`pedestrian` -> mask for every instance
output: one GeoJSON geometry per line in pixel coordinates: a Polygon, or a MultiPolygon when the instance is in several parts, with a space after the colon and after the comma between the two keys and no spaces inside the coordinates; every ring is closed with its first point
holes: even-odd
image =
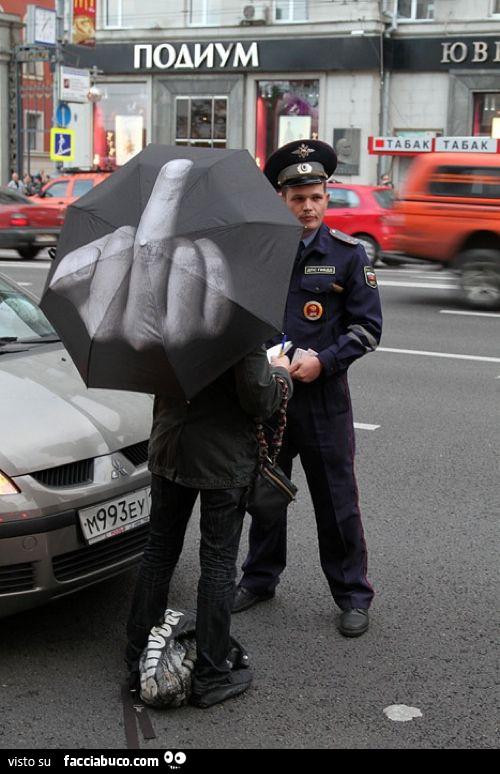
{"type": "Polygon", "coordinates": [[[381,176],[380,183],[380,185],[392,188],[393,184],[389,174],[386,173],[381,176]]]}
{"type": "MultiPolygon", "coordinates": [[[[374,351],[380,341],[382,318],[376,275],[359,240],[321,224],[328,201],[325,183],[335,170],[337,157],[331,146],[317,140],[290,142],[271,155],[263,172],[282,196],[285,203],[303,225],[303,238],[293,269],[283,328],[287,338],[293,342],[292,355],[298,347],[302,358],[292,357],[290,374],[294,380],[294,394],[288,405],[287,426],[282,450],[278,463],[289,477],[294,457],[299,456],[306,475],[316,517],[321,565],[335,602],[341,610],[339,629],[344,636],[359,636],[368,629],[368,611],[374,592],[367,578],[367,554],[358,500],[358,492],[354,469],[354,430],[347,375],[349,365],[367,352],[374,351]]],[[[249,551],[243,566],[243,575],[235,592],[232,612],[239,612],[274,596],[280,576],[286,565],[286,513],[284,509],[272,526],[265,528],[253,521],[249,536],[249,551]]]]}
{"type": "Polygon", "coordinates": [[[30,174],[26,173],[23,178],[24,190],[24,194],[27,196],[31,196],[35,194],[36,190],[34,183],[30,174]]]}
{"type": "Polygon", "coordinates": [[[14,189],[20,191],[18,192],[24,194],[25,190],[24,184],[22,180],[21,181],[17,172],[12,172],[11,179],[7,185],[8,188],[14,189]]]}
{"type": "Polygon", "coordinates": [[[127,627],[128,642],[126,652],[130,687],[137,687],[139,659],[152,627],[160,621],[168,604],[169,584],[181,552],[186,528],[196,500],[200,493],[200,576],[198,586],[196,631],[197,658],[193,674],[190,703],[205,708],[240,694],[249,687],[252,677],[251,668],[232,669],[227,660],[230,650],[230,622],[236,572],[236,562],[248,488],[256,467],[258,453],[254,417],[269,417],[279,408],[283,379],[292,391],[292,382],[288,374],[289,361],[286,356],[272,360],[277,365],[269,366],[264,346],[248,355],[189,401],[157,395],[154,402],[152,431],[149,446],[149,467],[152,473],[150,533],[137,580],[127,627]]]}

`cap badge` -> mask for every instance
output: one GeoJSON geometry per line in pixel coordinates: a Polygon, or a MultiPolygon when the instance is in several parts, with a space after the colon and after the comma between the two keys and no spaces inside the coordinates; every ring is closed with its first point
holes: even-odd
{"type": "Polygon", "coordinates": [[[308,301],[303,308],[303,312],[306,319],[311,320],[317,320],[321,318],[323,314],[323,308],[322,304],[317,301],[308,301]]]}
{"type": "Polygon", "coordinates": [[[315,150],[311,148],[304,143],[302,143],[296,150],[292,152],[293,155],[297,155],[300,159],[307,159],[310,154],[315,152],[315,150]]]}
{"type": "Polygon", "coordinates": [[[307,163],[302,163],[297,166],[297,172],[302,174],[306,174],[311,173],[313,169],[311,165],[307,163]]]}

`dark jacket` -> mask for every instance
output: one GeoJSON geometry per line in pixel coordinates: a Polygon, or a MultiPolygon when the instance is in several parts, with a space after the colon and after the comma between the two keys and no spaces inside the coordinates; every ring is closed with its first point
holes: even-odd
{"type": "Polygon", "coordinates": [[[251,353],[199,393],[190,401],[182,401],[156,395],[154,405],[152,431],[149,446],[149,467],[152,472],[189,487],[203,489],[232,488],[246,486],[250,483],[257,461],[257,446],[253,417],[269,418],[278,409],[282,392],[273,374],[284,376],[289,386],[289,394],[292,394],[292,381],[286,369],[269,366],[264,347],[251,353]]]}

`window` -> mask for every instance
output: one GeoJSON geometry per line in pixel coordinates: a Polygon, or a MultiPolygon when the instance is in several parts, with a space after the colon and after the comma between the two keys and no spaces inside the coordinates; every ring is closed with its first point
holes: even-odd
{"type": "Polygon", "coordinates": [[[69,181],[61,181],[55,183],[46,189],[44,196],[49,197],[55,198],[64,197],[67,195],[67,190],[69,185],[69,181]]]}
{"type": "Polygon", "coordinates": [[[190,0],[189,7],[189,24],[193,26],[216,26],[222,24],[222,10],[223,0],[190,0]]]}
{"type": "Polygon", "coordinates": [[[397,7],[397,13],[399,21],[426,20],[430,20],[434,19],[434,0],[398,0],[397,7]]]}
{"type": "Polygon", "coordinates": [[[318,122],[319,80],[265,80],[257,83],[256,128],[256,162],[262,168],[270,154],[280,146],[297,139],[318,139],[318,122]]]}
{"type": "Polygon", "coordinates": [[[227,98],[218,96],[210,97],[183,97],[176,97],[176,145],[189,145],[201,147],[210,147],[225,148],[227,140],[227,98]]]}
{"type": "Polygon", "coordinates": [[[79,197],[85,194],[93,188],[94,182],[92,179],[75,179],[74,183],[72,195],[74,197],[79,197]]]}
{"type": "Polygon", "coordinates": [[[500,167],[468,167],[448,165],[438,166],[430,178],[429,191],[436,196],[496,199],[500,199],[500,167]]]}
{"type": "Polygon", "coordinates": [[[472,132],[474,136],[485,136],[500,137],[500,93],[488,93],[484,92],[474,94],[474,107],[473,130],[472,132]]]}
{"type": "Polygon", "coordinates": [[[358,195],[351,189],[342,189],[328,188],[329,200],[327,205],[328,209],[335,208],[356,208],[360,206],[360,200],[358,195]]]}
{"type": "Polygon", "coordinates": [[[44,61],[33,61],[27,62],[22,64],[22,73],[24,78],[35,78],[41,80],[44,78],[44,61]]]}
{"type": "Polygon", "coordinates": [[[35,151],[42,151],[44,146],[44,116],[43,112],[37,112],[27,111],[25,115],[25,129],[24,129],[26,136],[26,150],[35,151]]]}
{"type": "Polygon", "coordinates": [[[493,4],[492,13],[494,15],[500,15],[500,0],[493,0],[493,4]]]}
{"type": "Polygon", "coordinates": [[[102,169],[113,169],[124,164],[144,148],[147,141],[148,92],[146,83],[132,80],[125,82],[100,82],[99,86],[103,92],[102,100],[94,104],[93,164],[102,169]]]}
{"type": "Polygon", "coordinates": [[[121,28],[140,27],[144,25],[140,21],[140,5],[133,0],[105,0],[104,7],[104,27],[109,29],[116,28],[121,28]]]}
{"type": "Polygon", "coordinates": [[[281,23],[306,21],[308,18],[307,0],[275,0],[274,7],[274,20],[281,23]]]}

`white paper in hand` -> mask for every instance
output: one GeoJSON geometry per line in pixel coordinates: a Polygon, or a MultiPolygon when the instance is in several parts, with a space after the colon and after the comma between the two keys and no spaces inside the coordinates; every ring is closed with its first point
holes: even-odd
{"type": "Polygon", "coordinates": [[[271,362],[271,357],[278,357],[282,354],[286,354],[290,349],[293,345],[293,341],[288,341],[284,344],[282,352],[282,344],[280,343],[268,349],[267,348],[267,353],[268,361],[271,362]]]}

